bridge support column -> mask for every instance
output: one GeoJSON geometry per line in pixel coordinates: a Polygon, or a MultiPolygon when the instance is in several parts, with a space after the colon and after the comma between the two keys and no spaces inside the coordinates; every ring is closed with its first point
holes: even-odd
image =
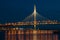
{"type": "Polygon", "coordinates": [[[36,6],[34,4],[34,29],[36,29],[36,6]]]}

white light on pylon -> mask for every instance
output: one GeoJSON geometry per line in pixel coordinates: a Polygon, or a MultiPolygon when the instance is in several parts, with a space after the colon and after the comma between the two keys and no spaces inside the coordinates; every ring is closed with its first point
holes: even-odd
{"type": "Polygon", "coordinates": [[[36,29],[36,6],[34,4],[34,29],[36,29]]]}
{"type": "Polygon", "coordinates": [[[36,5],[34,5],[34,14],[36,14],[36,5]]]}

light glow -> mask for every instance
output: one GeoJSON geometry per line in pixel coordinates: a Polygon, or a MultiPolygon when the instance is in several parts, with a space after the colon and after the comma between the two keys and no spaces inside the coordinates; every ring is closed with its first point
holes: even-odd
{"type": "Polygon", "coordinates": [[[34,4],[34,13],[33,11],[34,15],[34,29],[36,29],[36,6],[34,4]]]}

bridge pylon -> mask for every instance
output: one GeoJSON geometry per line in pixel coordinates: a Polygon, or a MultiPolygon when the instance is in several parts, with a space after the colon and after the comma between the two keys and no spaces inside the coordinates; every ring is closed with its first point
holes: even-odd
{"type": "Polygon", "coordinates": [[[33,11],[34,15],[34,28],[36,31],[36,5],[34,5],[34,13],[33,11]]]}

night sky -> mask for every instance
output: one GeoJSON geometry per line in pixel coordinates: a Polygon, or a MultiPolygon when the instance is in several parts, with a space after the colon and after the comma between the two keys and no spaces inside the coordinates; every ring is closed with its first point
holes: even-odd
{"type": "Polygon", "coordinates": [[[16,22],[21,21],[26,17],[32,13],[34,8],[34,4],[36,4],[37,8],[37,12],[41,15],[52,20],[55,20],[53,19],[60,21],[60,0],[0,0],[0,23],[12,22],[16,22]]]}

